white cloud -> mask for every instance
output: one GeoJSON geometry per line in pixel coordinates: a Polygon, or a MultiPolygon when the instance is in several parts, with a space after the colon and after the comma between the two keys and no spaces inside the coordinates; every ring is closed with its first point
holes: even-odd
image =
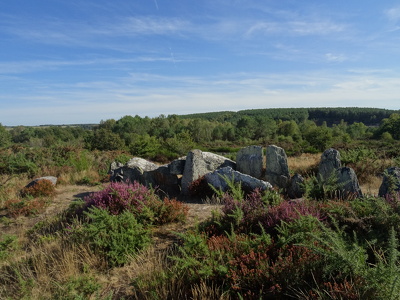
{"type": "Polygon", "coordinates": [[[98,122],[102,119],[119,118],[128,114],[154,117],[163,114],[181,114],[212,111],[278,107],[316,107],[327,106],[336,107],[340,106],[379,107],[393,109],[398,109],[398,95],[400,95],[400,77],[393,74],[389,76],[379,73],[370,73],[362,76],[358,73],[336,74],[320,72],[292,73],[272,74],[240,73],[206,77],[177,77],[148,74],[133,74],[129,77],[106,81],[81,82],[73,84],[53,85],[44,86],[39,90],[34,89],[34,82],[21,94],[8,95],[4,94],[0,96],[0,102],[6,101],[12,98],[15,103],[24,103],[23,107],[10,105],[0,111],[0,120],[5,125],[54,123],[58,124],[85,123],[98,122]]]}
{"type": "Polygon", "coordinates": [[[389,9],[385,11],[385,14],[389,20],[389,21],[394,22],[398,22],[400,19],[400,6],[398,6],[389,9]]]}
{"type": "Polygon", "coordinates": [[[347,60],[347,57],[345,55],[341,54],[326,53],[325,56],[328,61],[333,62],[343,62],[347,60]]]}

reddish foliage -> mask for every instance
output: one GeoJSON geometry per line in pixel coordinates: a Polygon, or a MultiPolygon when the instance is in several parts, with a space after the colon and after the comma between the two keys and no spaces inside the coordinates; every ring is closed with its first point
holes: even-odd
{"type": "Polygon", "coordinates": [[[189,192],[191,196],[196,196],[201,198],[212,197],[210,196],[214,195],[214,191],[211,189],[204,176],[203,176],[192,182],[189,187],[189,192]]]}
{"type": "Polygon", "coordinates": [[[228,278],[231,284],[231,288],[246,295],[246,299],[258,299],[262,296],[278,296],[288,287],[301,286],[305,280],[312,278],[312,272],[315,272],[315,265],[321,262],[320,257],[309,249],[301,246],[296,246],[292,245],[281,248],[270,246],[267,251],[255,251],[251,250],[250,253],[236,257],[230,261],[230,269],[228,274],[228,278]]]}
{"type": "Polygon", "coordinates": [[[47,206],[48,200],[43,198],[37,198],[28,200],[23,200],[11,199],[6,201],[3,208],[7,209],[8,214],[12,217],[25,216],[32,215],[36,214],[40,212],[47,206]]]}
{"type": "Polygon", "coordinates": [[[163,224],[173,222],[182,222],[186,220],[188,213],[189,207],[185,204],[175,199],[164,198],[163,202],[161,202],[155,210],[157,218],[157,224],[163,224]]]}
{"type": "Polygon", "coordinates": [[[344,278],[343,282],[337,283],[339,282],[334,281],[332,284],[332,282],[328,282],[324,283],[324,289],[326,289],[326,293],[329,295],[330,299],[347,299],[351,300],[362,299],[362,297],[360,294],[358,284],[360,283],[350,281],[344,278]]]}
{"type": "Polygon", "coordinates": [[[21,192],[22,195],[25,196],[40,197],[44,196],[46,197],[51,196],[55,194],[55,187],[51,181],[44,179],[42,179],[33,184],[32,186],[23,188],[21,192]]]}

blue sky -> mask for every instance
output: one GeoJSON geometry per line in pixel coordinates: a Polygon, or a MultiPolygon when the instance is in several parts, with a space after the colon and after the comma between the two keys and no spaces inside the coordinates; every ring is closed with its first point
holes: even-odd
{"type": "Polygon", "coordinates": [[[206,0],[202,1],[184,0],[4,0],[0,11],[0,123],[10,126],[23,125],[93,123],[108,119],[118,119],[126,115],[154,116],[229,110],[288,107],[369,107],[399,109],[400,87],[400,5],[398,1],[332,1],[206,0]]]}

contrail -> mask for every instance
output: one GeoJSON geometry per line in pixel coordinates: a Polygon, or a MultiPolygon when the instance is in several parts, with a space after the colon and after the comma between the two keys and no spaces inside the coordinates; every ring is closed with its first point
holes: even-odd
{"type": "Polygon", "coordinates": [[[159,10],[159,9],[158,5],[157,0],[154,0],[155,4],[157,10],[159,10]]]}

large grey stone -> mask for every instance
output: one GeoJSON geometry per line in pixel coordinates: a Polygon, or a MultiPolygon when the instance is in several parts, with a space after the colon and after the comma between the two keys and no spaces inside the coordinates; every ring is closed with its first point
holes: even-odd
{"type": "Polygon", "coordinates": [[[319,174],[324,181],[328,179],[332,174],[332,173],[337,171],[341,166],[340,153],[335,149],[332,148],[325,150],[321,157],[321,160],[319,166],[319,174]]]}
{"type": "Polygon", "coordinates": [[[344,199],[357,198],[362,197],[362,192],[360,187],[359,184],[357,176],[355,172],[352,168],[346,167],[342,167],[337,170],[338,178],[337,177],[337,182],[339,187],[340,197],[344,199]]]}
{"type": "Polygon", "coordinates": [[[379,189],[379,195],[380,197],[384,197],[392,192],[399,192],[400,190],[400,168],[398,167],[391,167],[385,170],[387,171],[384,174],[383,179],[381,185],[379,189]]]}
{"type": "Polygon", "coordinates": [[[182,187],[182,195],[189,195],[189,188],[192,182],[203,176],[208,173],[215,171],[217,169],[229,166],[236,170],[236,163],[228,158],[222,156],[207,152],[203,152],[200,150],[196,149],[189,152],[187,156],[181,183],[182,187]]]}
{"type": "Polygon", "coordinates": [[[145,171],[143,174],[145,185],[149,187],[150,186],[157,189],[160,194],[166,195],[170,197],[175,197],[179,195],[180,191],[180,179],[177,175],[170,172],[168,165],[164,165],[157,168],[157,169],[149,171],[145,171]]]}
{"type": "Polygon", "coordinates": [[[229,187],[226,181],[233,179],[234,183],[240,183],[244,191],[250,192],[256,189],[264,190],[272,188],[272,185],[269,183],[239,172],[234,170],[230,167],[223,167],[205,175],[204,177],[208,184],[212,185],[215,188],[224,192],[228,190],[229,187]]]}
{"type": "Polygon", "coordinates": [[[27,188],[31,187],[35,185],[40,181],[42,180],[46,180],[50,181],[53,185],[54,187],[57,183],[57,179],[58,181],[57,177],[51,176],[45,176],[43,177],[37,178],[32,181],[25,186],[27,188]]]}
{"type": "Polygon", "coordinates": [[[183,174],[186,160],[186,157],[182,157],[174,160],[168,164],[169,172],[172,174],[178,175],[182,175],[183,174]]]}
{"type": "Polygon", "coordinates": [[[287,157],[285,152],[282,148],[275,145],[271,145],[267,147],[266,154],[266,180],[274,186],[281,188],[286,188],[289,182],[290,177],[289,170],[287,162],[287,157]]]}
{"type": "Polygon", "coordinates": [[[300,198],[302,197],[304,193],[304,189],[303,185],[305,181],[305,180],[300,174],[296,173],[297,174],[293,175],[288,186],[287,194],[290,199],[295,199],[300,198]]]}
{"type": "Polygon", "coordinates": [[[145,179],[144,173],[147,172],[152,171],[158,168],[158,165],[141,158],[136,157],[131,159],[124,165],[120,167],[114,168],[119,165],[111,165],[110,170],[110,180],[113,181],[128,182],[132,182],[136,181],[144,185],[148,185],[145,179]]]}
{"type": "Polygon", "coordinates": [[[253,146],[255,145],[243,148],[239,150],[236,157],[237,171],[241,172],[241,173],[249,175],[256,178],[261,178],[262,174],[263,162],[263,150],[261,146],[253,146]]]}

